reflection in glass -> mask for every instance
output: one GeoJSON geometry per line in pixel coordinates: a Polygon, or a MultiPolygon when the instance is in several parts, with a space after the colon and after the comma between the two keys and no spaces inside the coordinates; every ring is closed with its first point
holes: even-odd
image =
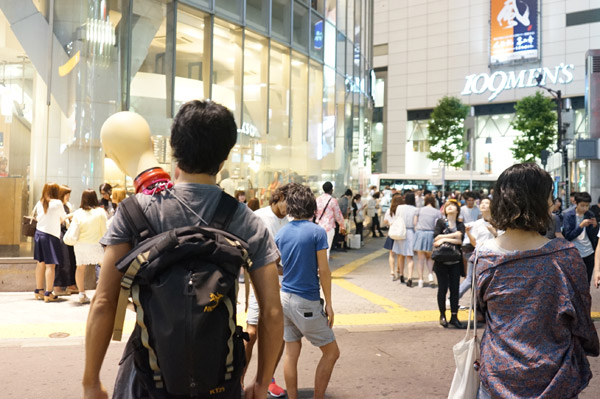
{"type": "Polygon", "coordinates": [[[272,5],[272,18],[271,22],[272,26],[272,35],[286,43],[289,43],[291,39],[291,14],[292,2],[288,0],[273,0],[272,5]]]}
{"type": "Polygon", "coordinates": [[[323,156],[323,68],[320,64],[311,61],[310,67],[309,86],[309,133],[308,135],[311,152],[309,156],[314,159],[320,160],[323,156]]]}
{"type": "Polygon", "coordinates": [[[325,28],[323,19],[319,17],[316,13],[312,12],[311,23],[311,46],[310,51],[311,55],[319,60],[323,60],[323,53],[325,28]]]}
{"type": "Polygon", "coordinates": [[[325,14],[327,20],[335,25],[337,23],[336,18],[337,17],[336,12],[337,11],[336,6],[336,0],[327,0],[325,14]]]}
{"type": "Polygon", "coordinates": [[[269,137],[270,141],[274,140],[273,145],[280,145],[287,144],[287,140],[289,136],[289,100],[290,90],[290,54],[287,48],[276,43],[272,43],[271,52],[269,98],[269,137]]]}
{"type": "Polygon", "coordinates": [[[338,31],[336,39],[336,54],[337,52],[336,61],[336,68],[337,72],[341,74],[345,74],[346,54],[346,37],[342,33],[338,31]]]}
{"type": "MultiPolygon", "coordinates": [[[[324,68],[324,91],[322,104],[324,108],[323,117],[323,129],[322,156],[324,157],[334,152],[335,146],[335,115],[336,107],[335,103],[336,87],[336,74],[334,69],[326,66],[324,68]]],[[[335,164],[332,161],[327,169],[335,169],[335,164]]]]}
{"type": "MultiPolygon", "coordinates": [[[[324,6],[325,0],[311,0],[311,7],[315,10],[321,14],[325,13],[324,12],[324,6]]],[[[333,1],[335,4],[335,0],[330,0],[328,1],[331,2],[333,1]]]]}
{"type": "Polygon", "coordinates": [[[248,31],[247,30],[245,40],[244,63],[244,76],[243,129],[247,128],[251,131],[260,136],[264,136],[267,131],[266,121],[267,115],[267,104],[268,58],[269,54],[268,39],[248,31]]]}
{"type": "Polygon", "coordinates": [[[213,33],[213,49],[219,49],[214,51],[212,85],[212,99],[226,106],[233,112],[236,122],[239,126],[241,119],[241,99],[242,65],[242,28],[219,19],[215,19],[213,33]]]}
{"type": "Polygon", "coordinates": [[[325,30],[324,53],[324,58],[325,64],[335,69],[336,53],[336,30],[334,26],[328,22],[325,25],[325,30]]]}
{"type": "Polygon", "coordinates": [[[347,9],[347,1],[349,0],[338,0],[337,9],[337,28],[342,32],[347,35],[348,34],[346,30],[346,14],[348,10],[347,9]]]}
{"type": "Polygon", "coordinates": [[[291,115],[291,146],[293,150],[290,155],[292,164],[295,172],[301,176],[307,177],[308,173],[308,150],[307,133],[308,125],[307,121],[308,109],[308,57],[304,56],[297,52],[293,52],[292,57],[291,76],[291,89],[293,96],[291,99],[292,110],[291,115]]]}
{"type": "Polygon", "coordinates": [[[217,13],[228,17],[234,20],[241,21],[243,14],[242,12],[243,0],[216,0],[215,3],[215,9],[217,13]]]}
{"type": "Polygon", "coordinates": [[[293,44],[301,50],[308,51],[309,35],[309,9],[299,3],[294,2],[293,34],[293,44]]]}
{"type": "Polygon", "coordinates": [[[261,31],[266,33],[268,28],[269,8],[270,0],[247,0],[246,7],[246,20],[248,24],[257,29],[261,31]]]}
{"type": "Polygon", "coordinates": [[[210,27],[211,21],[209,15],[198,12],[192,13],[180,6],[177,15],[177,34],[175,80],[175,112],[186,102],[195,99],[203,99],[209,97],[210,87],[210,38],[205,36],[205,25],[210,27]]]}
{"type": "Polygon", "coordinates": [[[153,134],[161,134],[168,135],[171,122],[167,115],[167,107],[166,46],[167,34],[166,5],[158,0],[151,0],[146,7],[133,8],[134,15],[137,19],[136,27],[133,31],[132,42],[136,44],[131,50],[131,73],[132,77],[130,89],[131,110],[143,116],[149,124],[153,134]],[[151,13],[146,11],[149,9],[155,10],[151,13]]]}
{"type": "Polygon", "coordinates": [[[354,42],[356,46],[360,47],[361,27],[361,17],[362,13],[361,8],[361,3],[364,3],[364,0],[355,0],[354,19],[354,42]]]}
{"type": "Polygon", "coordinates": [[[345,0],[347,3],[347,7],[346,30],[346,34],[349,39],[353,40],[354,38],[354,15],[355,11],[354,6],[354,0],[345,0]]]}

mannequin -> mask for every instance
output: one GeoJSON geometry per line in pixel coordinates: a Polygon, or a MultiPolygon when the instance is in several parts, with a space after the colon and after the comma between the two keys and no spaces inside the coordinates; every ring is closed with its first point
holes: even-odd
{"type": "Polygon", "coordinates": [[[124,173],[130,176],[135,176],[134,185],[136,193],[150,194],[172,186],[169,174],[159,167],[153,152],[153,146],[150,136],[150,127],[143,117],[133,112],[123,111],[112,115],[105,121],[101,129],[101,135],[102,145],[106,153],[124,173]]]}

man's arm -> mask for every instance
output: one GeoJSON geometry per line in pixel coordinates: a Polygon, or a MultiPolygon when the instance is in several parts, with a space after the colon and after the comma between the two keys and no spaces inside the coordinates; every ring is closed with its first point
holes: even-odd
{"type": "Polygon", "coordinates": [[[129,243],[110,245],[106,247],[97,289],[91,303],[86,326],[85,351],[85,365],[83,379],[84,399],[99,398],[107,398],[106,392],[100,381],[100,371],[113,331],[115,315],[122,275],[115,267],[116,262],[124,256],[132,247],[129,243]]]}
{"type": "Polygon", "coordinates": [[[327,249],[317,251],[317,258],[319,274],[320,283],[325,297],[325,309],[328,319],[330,329],[333,327],[334,319],[334,314],[332,306],[331,295],[331,273],[328,262],[327,257],[327,249]]]}
{"type": "Polygon", "coordinates": [[[595,256],[595,265],[592,277],[592,286],[595,286],[596,288],[600,288],[600,240],[598,240],[598,243],[596,247],[595,256]]]}
{"type": "Polygon", "coordinates": [[[283,314],[280,300],[277,264],[273,262],[250,272],[250,276],[252,280],[260,310],[258,332],[258,365],[256,379],[255,383],[250,385],[246,391],[246,398],[266,398],[268,386],[271,381],[283,340],[283,314]]]}

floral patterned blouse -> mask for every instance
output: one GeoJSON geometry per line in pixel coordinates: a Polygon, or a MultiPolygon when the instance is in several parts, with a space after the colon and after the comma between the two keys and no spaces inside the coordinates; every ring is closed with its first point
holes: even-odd
{"type": "Polygon", "coordinates": [[[480,376],[482,384],[494,398],[575,398],[588,384],[592,376],[587,356],[599,356],[599,342],[597,332],[591,318],[591,300],[585,266],[575,246],[564,239],[558,238],[537,249],[500,254],[484,249],[480,250],[476,270],[479,303],[488,321],[481,340],[480,376]]]}
{"type": "Polygon", "coordinates": [[[315,214],[316,220],[319,225],[324,228],[327,232],[335,229],[335,223],[343,227],[345,226],[343,216],[339,207],[338,201],[329,194],[323,194],[316,199],[317,206],[317,210],[315,214]]]}

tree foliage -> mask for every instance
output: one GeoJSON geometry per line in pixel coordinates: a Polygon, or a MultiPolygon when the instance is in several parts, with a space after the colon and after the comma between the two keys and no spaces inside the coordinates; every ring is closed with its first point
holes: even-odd
{"type": "Polygon", "coordinates": [[[535,95],[522,98],[515,104],[515,120],[510,124],[514,129],[524,134],[513,141],[514,145],[511,150],[515,159],[520,162],[534,162],[540,158],[541,151],[545,149],[550,149],[556,141],[557,127],[557,115],[555,111],[555,103],[549,98],[544,96],[538,91],[535,95]]]}
{"type": "Polygon", "coordinates": [[[469,107],[465,105],[456,97],[443,97],[439,102],[432,112],[428,130],[429,134],[430,153],[428,154],[428,158],[443,162],[446,166],[461,167],[463,164],[463,154],[466,144],[463,138],[464,130],[464,120],[468,114],[469,107]]]}

